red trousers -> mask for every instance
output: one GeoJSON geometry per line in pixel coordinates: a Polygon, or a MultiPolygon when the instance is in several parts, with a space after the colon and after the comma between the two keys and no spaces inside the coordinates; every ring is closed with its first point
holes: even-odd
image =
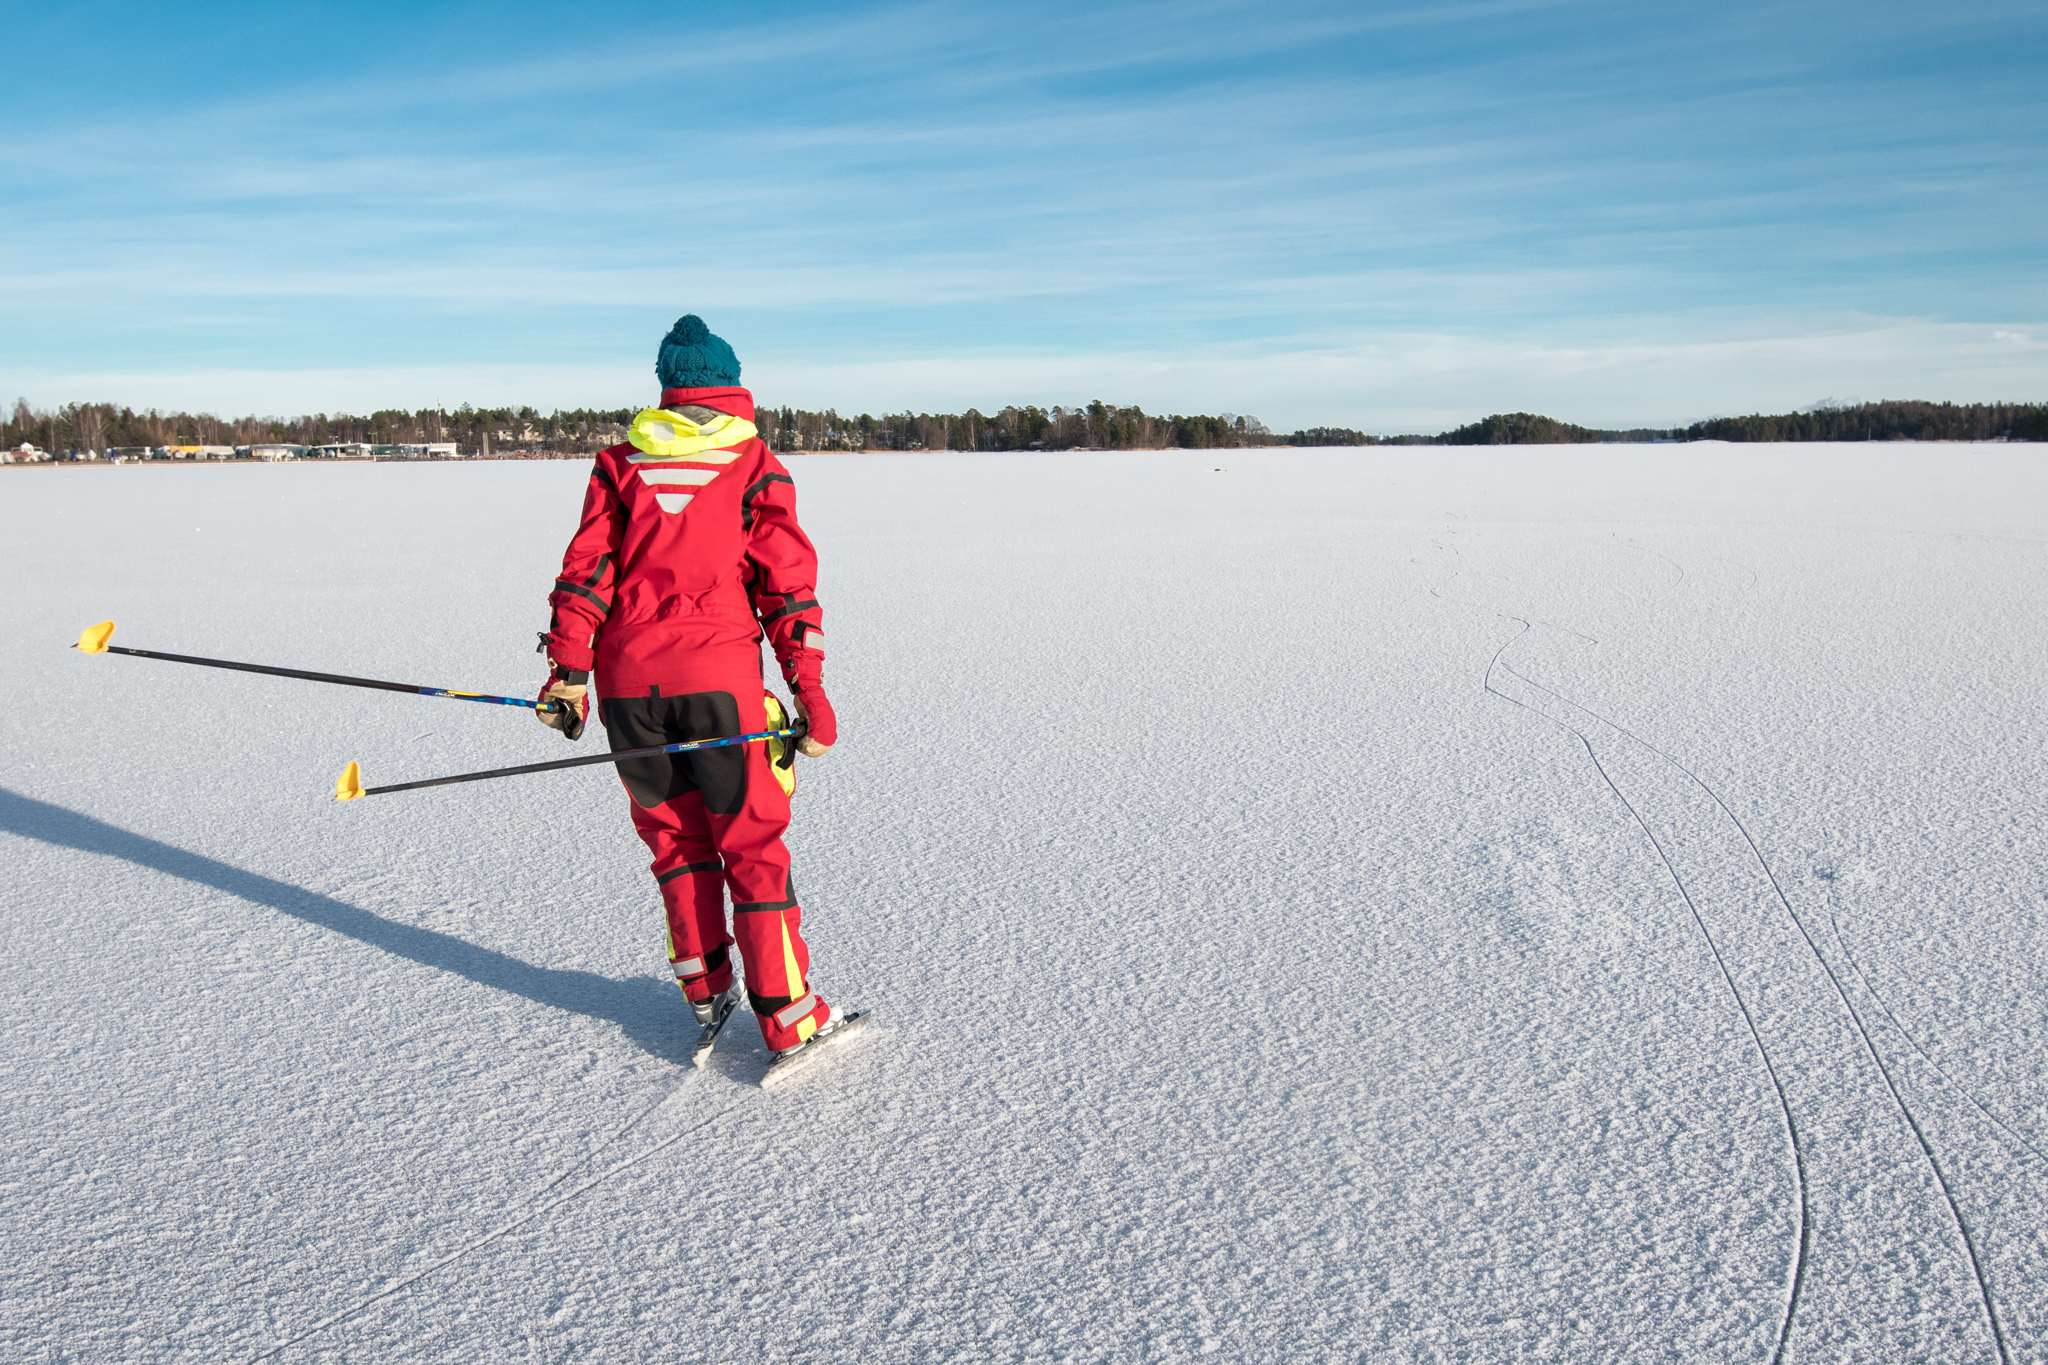
{"type": "MultiPolygon", "coordinates": [[[[702,1001],[723,992],[734,980],[729,948],[738,945],[750,1000],[769,1048],[779,1050],[804,1042],[829,1015],[829,1004],[808,986],[809,952],[800,932],[801,912],[783,839],[790,817],[789,799],[775,774],[764,742],[622,762],[618,771],[632,801],[633,824],[655,859],[651,866],[665,906],[671,966],[687,998],[702,1001]],[[733,916],[729,933],[724,903],[730,890],[733,916]]],[[[600,713],[614,751],[767,729],[763,691],[757,678],[738,678],[721,686],[664,697],[656,687],[646,697],[604,698],[600,713]]]]}

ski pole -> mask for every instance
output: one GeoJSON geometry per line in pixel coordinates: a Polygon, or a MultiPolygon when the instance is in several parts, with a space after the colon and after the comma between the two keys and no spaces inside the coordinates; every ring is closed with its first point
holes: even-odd
{"type": "Polygon", "coordinates": [[[784,728],[728,737],[683,742],[470,773],[398,784],[366,788],[361,785],[359,763],[350,761],[335,784],[335,797],[340,802],[359,797],[592,765],[621,762],[632,759],[737,745],[779,738],[797,740],[807,734],[807,724],[800,719],[795,725],[784,728]]]}
{"type": "Polygon", "coordinates": [[[116,628],[111,620],[86,629],[72,647],[89,654],[108,653],[350,686],[494,704],[525,707],[549,714],[561,708],[559,701],[541,705],[529,700],[338,675],[112,646],[107,643],[116,628]]]}

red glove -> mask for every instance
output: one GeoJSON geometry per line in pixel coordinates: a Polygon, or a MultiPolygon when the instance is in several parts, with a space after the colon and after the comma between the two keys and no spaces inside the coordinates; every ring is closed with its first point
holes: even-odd
{"type": "Polygon", "coordinates": [[[798,752],[810,757],[822,756],[837,740],[835,714],[822,686],[822,652],[801,648],[784,662],[784,678],[791,691],[797,713],[807,721],[807,735],[797,743],[798,752]]]}
{"type": "Polygon", "coordinates": [[[794,693],[793,699],[798,715],[807,721],[807,733],[798,742],[798,751],[809,757],[822,756],[836,741],[836,718],[832,707],[821,686],[814,681],[807,687],[801,688],[794,693]]]}

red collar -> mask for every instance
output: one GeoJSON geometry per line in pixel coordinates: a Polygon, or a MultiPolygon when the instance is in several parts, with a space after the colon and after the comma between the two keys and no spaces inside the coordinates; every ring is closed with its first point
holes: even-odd
{"type": "Polygon", "coordinates": [[[691,405],[704,406],[750,422],[755,419],[755,407],[750,391],[743,387],[718,387],[714,388],[667,388],[662,391],[660,401],[662,407],[669,408],[691,405]]]}

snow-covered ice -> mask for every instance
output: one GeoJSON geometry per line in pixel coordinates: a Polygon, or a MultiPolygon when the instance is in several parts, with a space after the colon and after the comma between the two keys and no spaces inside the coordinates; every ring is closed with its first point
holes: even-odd
{"type": "Polygon", "coordinates": [[[804,520],[820,547],[841,745],[803,770],[792,841],[821,988],[838,1003],[880,1007],[872,1039],[784,1092],[759,1091],[760,1038],[742,1018],[701,1073],[685,1062],[695,1029],[664,972],[655,896],[616,781],[603,767],[334,804],[344,762],[383,783],[583,753],[520,712],[67,651],[84,625],[112,616],[119,644],[524,696],[539,684],[534,638],[586,476],[583,463],[21,470],[0,477],[6,591],[0,816],[6,1029],[0,1355],[10,1360],[1349,1361],[2012,1361],[2048,1359],[2048,627],[2048,466],[2035,446],[1668,447],[792,458],[804,520]]]}

